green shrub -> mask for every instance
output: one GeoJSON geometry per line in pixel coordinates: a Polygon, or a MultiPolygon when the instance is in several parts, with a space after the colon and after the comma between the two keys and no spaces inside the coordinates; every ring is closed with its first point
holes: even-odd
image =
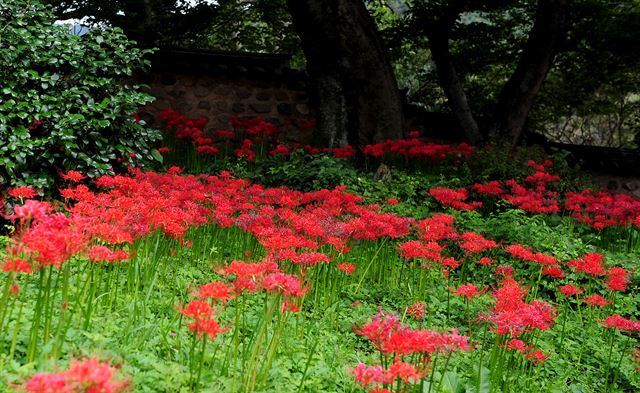
{"type": "Polygon", "coordinates": [[[243,168],[237,166],[235,171],[237,176],[246,177],[266,186],[286,186],[293,189],[304,191],[310,191],[325,188],[333,188],[356,176],[356,170],[349,160],[326,155],[311,155],[301,149],[297,149],[292,152],[290,157],[269,157],[243,168]]]}
{"type": "Polygon", "coordinates": [[[553,165],[549,171],[561,177],[554,190],[563,192],[580,190],[593,186],[586,175],[580,172],[579,168],[571,168],[566,161],[566,152],[557,152],[551,155],[547,154],[542,148],[530,147],[513,150],[507,148],[495,146],[487,146],[480,149],[476,149],[473,156],[463,164],[461,170],[458,174],[467,184],[492,180],[502,180],[514,179],[522,181],[534,171],[526,163],[531,160],[541,163],[549,159],[553,160],[553,165]]]}
{"type": "Polygon", "coordinates": [[[138,87],[125,83],[135,71],[148,65],[143,56],[149,52],[137,49],[118,29],[93,29],[83,36],[72,35],[67,27],[54,25],[55,18],[49,9],[35,1],[17,0],[4,0],[0,5],[0,181],[5,185],[28,185],[44,187],[53,185],[60,171],[74,169],[93,177],[112,172],[134,161],[139,162],[151,156],[150,143],[160,138],[160,132],[146,128],[134,120],[134,113],[140,106],[151,101],[152,97],[139,91],[138,87]]]}

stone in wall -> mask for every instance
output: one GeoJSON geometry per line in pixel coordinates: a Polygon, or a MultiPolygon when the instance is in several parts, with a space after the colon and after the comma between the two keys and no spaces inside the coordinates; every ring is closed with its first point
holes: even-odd
{"type": "Polygon", "coordinates": [[[152,117],[164,109],[170,107],[191,118],[202,117],[209,119],[208,129],[228,129],[230,116],[237,116],[244,119],[261,116],[281,126],[289,118],[307,119],[311,113],[306,92],[306,81],[303,73],[282,68],[286,58],[280,55],[220,54],[213,52],[193,50],[180,51],[180,56],[170,53],[158,57],[152,65],[153,72],[140,76],[138,80],[148,85],[147,91],[158,99],[139,111],[151,119],[150,124],[160,126],[152,117]],[[241,64],[246,60],[248,64],[241,64]]]}

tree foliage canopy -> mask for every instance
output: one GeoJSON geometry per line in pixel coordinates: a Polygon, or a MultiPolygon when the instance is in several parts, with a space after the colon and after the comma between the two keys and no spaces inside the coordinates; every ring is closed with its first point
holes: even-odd
{"type": "MultiPolygon", "coordinates": [[[[557,30],[557,44],[549,47],[551,58],[539,91],[534,92],[526,129],[548,131],[585,118],[605,120],[618,132],[628,135],[638,133],[637,94],[639,87],[640,54],[635,48],[640,47],[640,5],[637,0],[606,2],[595,0],[562,1],[558,0],[364,0],[375,20],[392,61],[399,84],[408,92],[408,99],[432,111],[456,111],[454,96],[446,90],[452,79],[442,72],[444,63],[458,82],[457,97],[464,93],[468,105],[467,112],[485,135],[495,122],[507,83],[521,64],[534,32],[549,30],[553,23],[535,30],[536,15],[544,9],[546,13],[540,23],[548,22],[550,14],[561,4],[566,8],[566,23],[557,30]],[[437,39],[446,44],[444,61],[437,67],[437,39]]],[[[296,53],[302,58],[302,48],[285,0],[231,0],[186,2],[173,0],[117,0],[112,2],[67,0],[47,0],[55,6],[60,18],[88,16],[94,21],[121,27],[131,37],[148,45],[183,45],[235,50],[296,53]]],[[[551,39],[541,34],[539,44],[551,39]]]]}

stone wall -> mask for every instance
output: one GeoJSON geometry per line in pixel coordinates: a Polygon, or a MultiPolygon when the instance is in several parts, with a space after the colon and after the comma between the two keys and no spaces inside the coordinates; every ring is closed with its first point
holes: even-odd
{"type": "Polygon", "coordinates": [[[145,91],[156,97],[155,101],[140,111],[140,117],[153,126],[160,126],[157,115],[164,108],[171,108],[191,118],[203,117],[208,120],[208,129],[229,129],[229,116],[244,118],[262,117],[280,126],[286,119],[306,119],[311,116],[306,86],[306,77],[303,71],[288,68],[288,56],[279,55],[243,54],[208,51],[185,51],[173,50],[158,53],[152,60],[151,72],[137,77],[137,82],[150,86],[145,91]]]}

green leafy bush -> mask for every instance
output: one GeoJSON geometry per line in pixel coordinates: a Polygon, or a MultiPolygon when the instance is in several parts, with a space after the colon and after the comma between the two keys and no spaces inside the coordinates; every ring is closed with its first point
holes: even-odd
{"type": "Polygon", "coordinates": [[[149,64],[143,57],[148,51],[136,49],[118,29],[93,29],[83,36],[72,35],[67,27],[54,25],[55,19],[49,9],[35,1],[7,0],[0,5],[0,182],[6,185],[29,185],[44,187],[52,185],[59,172],[70,169],[81,171],[92,177],[113,172],[117,165],[131,163],[151,156],[150,143],[160,138],[160,132],[146,128],[134,119],[134,113],[140,106],[151,101],[152,97],[139,91],[138,87],[125,83],[133,72],[149,64]]]}
{"type": "Polygon", "coordinates": [[[293,151],[290,157],[283,158],[278,156],[266,158],[248,168],[236,170],[236,175],[249,178],[261,184],[268,186],[286,186],[293,189],[304,191],[308,191],[326,188],[333,188],[356,176],[356,171],[351,162],[345,159],[324,155],[310,155],[300,148],[293,151]]]}
{"type": "Polygon", "coordinates": [[[586,175],[580,172],[579,168],[571,168],[566,161],[566,153],[558,152],[549,156],[543,149],[531,147],[518,149],[514,151],[503,147],[493,146],[488,146],[481,149],[476,149],[472,158],[464,162],[461,169],[457,174],[463,179],[463,183],[469,184],[491,180],[502,180],[514,179],[523,180],[534,171],[526,164],[530,160],[541,162],[550,159],[554,162],[550,172],[561,177],[555,190],[563,192],[580,190],[584,188],[589,188],[593,186],[586,175]]]}

